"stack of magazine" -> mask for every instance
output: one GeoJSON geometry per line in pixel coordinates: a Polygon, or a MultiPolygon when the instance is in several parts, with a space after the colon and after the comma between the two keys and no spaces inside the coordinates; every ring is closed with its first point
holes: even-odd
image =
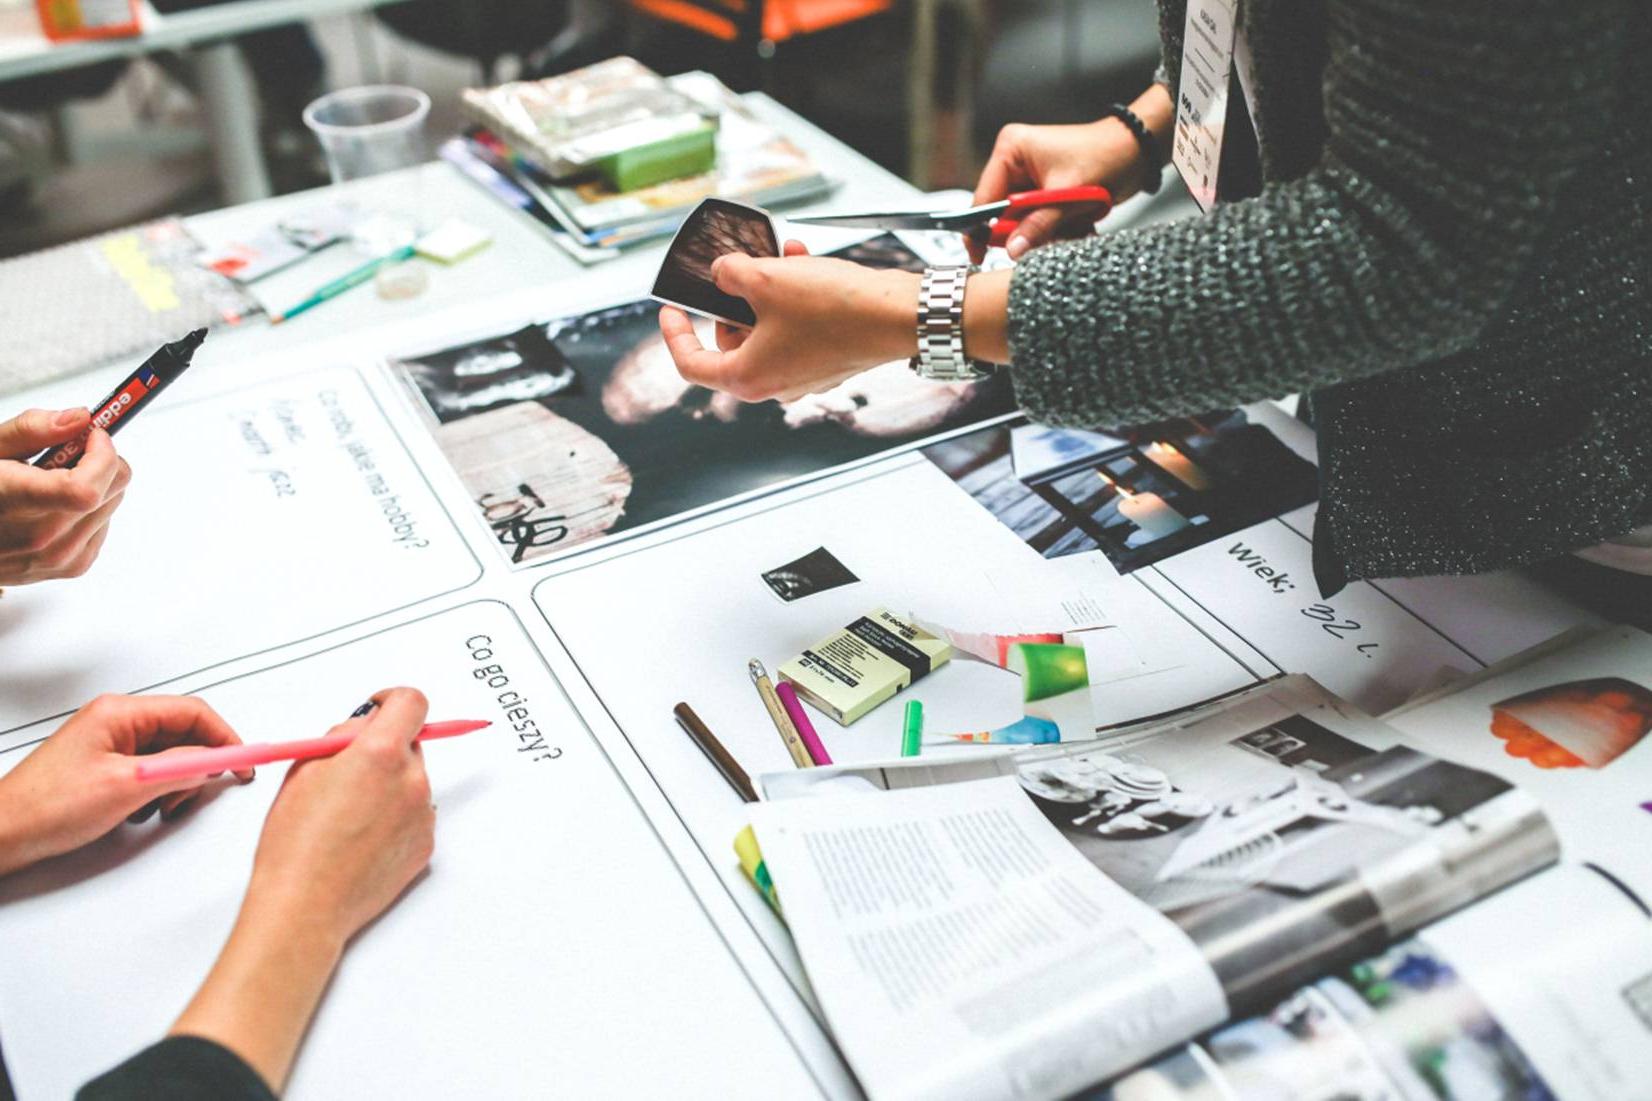
{"type": "Polygon", "coordinates": [[[1652,637],[1627,627],[1572,634],[1373,720],[1305,677],[1284,677],[1158,723],[1086,742],[768,775],[752,823],[785,920],[829,1024],[866,1091],[875,1099],[1088,1097],[1118,1101],[1290,1099],[1635,1099],[1652,1091],[1652,743],[1652,637]]]}
{"type": "MultiPolygon", "coordinates": [[[[540,220],[567,249],[586,262],[609,258],[625,247],[671,236],[687,212],[709,195],[766,207],[806,201],[829,191],[830,183],[803,148],[758,117],[744,101],[710,74],[698,71],[661,79],[624,58],[546,81],[466,91],[465,107],[477,124],[444,145],[441,154],[504,201],[540,220]],[[708,171],[620,193],[596,173],[577,171],[543,135],[570,96],[566,88],[554,95],[545,88],[624,61],[660,85],[649,94],[671,96],[671,114],[717,119],[715,166],[708,171]]],[[[615,96],[614,80],[605,80],[593,91],[615,96]]],[[[614,118],[627,127],[639,122],[623,112],[614,118]]],[[[635,108],[641,101],[633,94],[620,97],[635,108]]]]}

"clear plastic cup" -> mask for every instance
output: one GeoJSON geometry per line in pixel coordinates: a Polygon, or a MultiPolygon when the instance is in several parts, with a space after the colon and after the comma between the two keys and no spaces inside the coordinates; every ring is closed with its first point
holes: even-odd
{"type": "Polygon", "coordinates": [[[304,111],[304,121],[320,140],[334,184],[420,164],[429,158],[424,137],[424,124],[431,105],[430,97],[418,89],[396,85],[372,85],[339,90],[312,101],[304,111]]]}

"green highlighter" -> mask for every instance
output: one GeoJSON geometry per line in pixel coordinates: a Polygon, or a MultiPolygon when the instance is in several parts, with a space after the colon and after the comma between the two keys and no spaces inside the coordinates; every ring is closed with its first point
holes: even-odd
{"type": "Polygon", "coordinates": [[[915,757],[921,754],[923,723],[923,707],[920,701],[914,699],[908,701],[905,706],[901,752],[901,757],[915,757]]]}

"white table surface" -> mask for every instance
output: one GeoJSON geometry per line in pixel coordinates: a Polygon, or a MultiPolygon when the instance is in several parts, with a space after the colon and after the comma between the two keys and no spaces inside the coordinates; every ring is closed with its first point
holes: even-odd
{"type": "MultiPolygon", "coordinates": [[[[415,203],[425,221],[460,218],[492,233],[493,241],[484,250],[449,267],[418,259],[429,275],[428,287],[417,297],[401,301],[382,300],[369,282],[280,325],[272,326],[260,319],[214,334],[214,343],[254,356],[291,348],[348,330],[389,329],[401,337],[448,308],[470,303],[491,305],[508,296],[551,292],[554,284],[574,280],[581,291],[597,283],[640,298],[648,293],[665,246],[664,241],[631,250],[619,258],[588,267],[569,257],[532,218],[505,205],[449,165],[440,161],[366,180],[231,207],[186,219],[191,230],[208,246],[249,238],[281,217],[338,200],[403,209],[415,203]]],[[[811,209],[890,209],[921,205],[917,190],[766,96],[754,92],[746,98],[760,117],[784,129],[839,186],[812,205],[789,208],[781,213],[799,213],[811,209]]],[[[363,261],[339,244],[253,285],[257,297],[279,309],[363,261]]]]}

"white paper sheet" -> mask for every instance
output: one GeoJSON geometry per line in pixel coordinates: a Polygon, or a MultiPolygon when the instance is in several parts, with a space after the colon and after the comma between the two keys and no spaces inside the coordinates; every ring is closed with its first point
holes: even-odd
{"type": "Polygon", "coordinates": [[[1226,1017],[1222,993],[1200,953],[1175,925],[1099,873],[1036,811],[1013,777],[929,789],[762,804],[754,808],[752,821],[799,947],[830,1020],[869,1094],[880,1101],[1059,1098],[1226,1017]]]}
{"type": "MultiPolygon", "coordinates": [[[[426,750],[438,816],[437,849],[429,874],[352,944],[301,1051],[288,1097],[539,1097],[564,1089],[580,1096],[794,1097],[822,1091],[686,886],[600,749],[587,734],[510,609],[486,600],[466,605],[322,653],[203,688],[201,694],[248,738],[270,740],[319,734],[377,687],[402,682],[423,686],[434,718],[491,718],[495,727],[426,750]],[[528,710],[532,719],[507,720],[503,698],[528,710]]],[[[83,1081],[159,1038],[205,976],[234,918],[266,810],[284,770],[274,765],[249,788],[232,787],[177,825],[127,829],[74,855],[0,882],[0,1010],[10,1071],[23,1097],[66,1097],[83,1081]]]]}
{"type": "Polygon", "coordinates": [[[480,565],[356,370],[332,367],[197,401],[161,402],[118,441],[135,474],[95,569],[83,578],[11,589],[0,617],[0,664],[6,683],[0,697],[0,735],[41,719],[73,710],[100,692],[133,691],[217,664],[302,640],[465,587],[481,577],[480,565]]]}

